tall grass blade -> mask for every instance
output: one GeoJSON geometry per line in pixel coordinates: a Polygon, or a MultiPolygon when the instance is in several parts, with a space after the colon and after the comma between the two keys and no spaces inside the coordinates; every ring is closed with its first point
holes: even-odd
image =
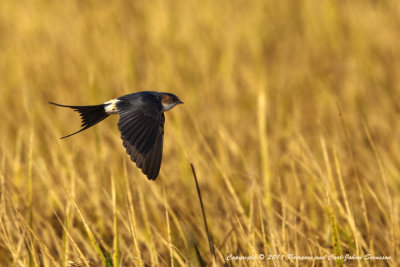
{"type": "MultiPolygon", "coordinates": [[[[340,256],[342,255],[342,251],[340,243],[340,238],[338,230],[337,223],[334,213],[333,208],[331,207],[329,212],[330,216],[331,227],[332,243],[334,251],[336,256],[340,256]]],[[[343,266],[343,260],[339,258],[336,262],[337,264],[337,266],[343,266]]]]}
{"type": "MultiPolygon", "coordinates": [[[[14,213],[15,213],[18,220],[24,229],[31,234],[32,239],[36,241],[37,243],[42,249],[44,253],[50,260],[53,266],[60,267],[60,265],[51,254],[49,249],[42,241],[39,237],[29,225],[29,222],[27,222],[11,200],[7,198],[6,200],[8,204],[12,209],[14,213]]],[[[32,251],[33,253],[33,247],[31,247],[32,251]]]]}
{"type": "Polygon", "coordinates": [[[168,245],[170,260],[170,266],[173,267],[174,265],[173,249],[172,245],[172,241],[170,225],[169,219],[168,206],[168,205],[165,192],[165,187],[163,187],[164,204],[166,220],[167,231],[168,241],[168,245]]]}
{"type": "Polygon", "coordinates": [[[71,199],[84,226],[86,232],[89,238],[91,244],[95,250],[101,260],[105,266],[110,266],[108,265],[109,259],[108,257],[107,259],[100,246],[90,228],[86,221],[86,220],[81,211],[74,198],[69,194],[70,199],[71,199]]]}
{"type": "Polygon", "coordinates": [[[135,257],[137,266],[143,266],[143,262],[140,251],[138,242],[137,231],[136,220],[135,215],[135,211],[132,198],[132,194],[127,176],[126,169],[126,164],[124,164],[124,174],[126,190],[126,197],[128,204],[129,222],[130,230],[135,250],[135,257]]]}
{"type": "MultiPolygon", "coordinates": [[[[73,247],[78,253],[83,263],[86,267],[90,267],[89,261],[87,260],[82,251],[79,247],[75,241],[72,237],[67,227],[68,226],[64,224],[55,211],[53,211],[54,216],[56,217],[59,223],[62,227],[66,237],[67,238],[71,241],[73,247]]],[[[72,262],[68,261],[67,258],[64,258],[65,263],[64,264],[69,267],[70,266],[72,262]]]]}
{"type": "MultiPolygon", "coordinates": [[[[27,180],[28,186],[28,224],[31,229],[33,229],[33,199],[32,178],[32,168],[33,146],[33,132],[31,132],[30,135],[29,143],[28,158],[28,167],[27,176],[28,182],[27,180]]],[[[34,255],[32,253],[35,249],[31,234],[29,234],[29,240],[31,249],[29,251],[29,266],[32,267],[35,265],[34,255]]]]}
{"type": "Polygon", "coordinates": [[[115,183],[113,175],[111,175],[111,188],[112,192],[113,212],[113,216],[114,232],[113,251],[113,258],[112,256],[113,262],[115,267],[119,267],[120,265],[120,258],[119,239],[118,225],[117,208],[117,201],[115,183]]]}
{"type": "Polygon", "coordinates": [[[193,175],[195,182],[198,195],[202,213],[203,217],[203,219],[208,240],[210,252],[213,259],[214,264],[215,264],[216,258],[215,250],[213,240],[208,228],[205,210],[204,209],[203,201],[202,200],[200,188],[198,184],[197,176],[195,170],[194,166],[192,163],[190,164],[193,175]]]}

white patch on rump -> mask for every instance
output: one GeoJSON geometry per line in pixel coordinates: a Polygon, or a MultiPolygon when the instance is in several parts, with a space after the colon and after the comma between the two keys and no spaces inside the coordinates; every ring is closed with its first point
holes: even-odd
{"type": "Polygon", "coordinates": [[[112,100],[106,102],[103,104],[106,104],[105,108],[105,112],[108,114],[116,114],[118,113],[118,109],[117,108],[116,103],[120,101],[116,99],[112,99],[112,100]]]}

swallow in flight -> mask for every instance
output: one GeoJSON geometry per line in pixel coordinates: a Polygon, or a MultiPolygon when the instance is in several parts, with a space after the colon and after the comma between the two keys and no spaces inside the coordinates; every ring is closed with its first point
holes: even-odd
{"type": "Polygon", "coordinates": [[[72,109],[80,113],[83,129],[61,138],[62,139],[78,133],[91,127],[113,114],[119,114],[119,118],[118,125],[126,152],[130,155],[130,159],[135,163],[150,180],[155,180],[159,174],[162,158],[164,127],[165,118],[164,113],[179,104],[184,104],[176,95],[170,93],[150,91],[143,91],[122,96],[99,105],[79,106],[62,105],[57,103],[49,102],[51,104],[72,109]]]}

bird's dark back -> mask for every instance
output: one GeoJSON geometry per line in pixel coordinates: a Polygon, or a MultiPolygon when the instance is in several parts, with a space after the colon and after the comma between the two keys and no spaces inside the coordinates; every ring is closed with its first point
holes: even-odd
{"type": "Polygon", "coordinates": [[[118,100],[125,102],[131,106],[131,108],[138,108],[152,106],[157,106],[157,108],[160,112],[162,110],[161,97],[162,94],[158,92],[152,91],[142,91],[144,92],[139,92],[126,95],[119,97],[118,100]]]}

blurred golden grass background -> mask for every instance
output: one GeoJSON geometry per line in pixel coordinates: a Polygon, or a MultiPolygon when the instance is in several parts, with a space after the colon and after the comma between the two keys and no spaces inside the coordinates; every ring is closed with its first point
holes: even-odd
{"type": "Polygon", "coordinates": [[[333,254],[362,256],[366,254],[391,256],[389,261],[346,260],[345,265],[395,265],[399,262],[400,138],[400,4],[397,0],[379,1],[261,1],[182,1],[54,1],[0,1],[0,266],[70,266],[72,261],[83,266],[104,264],[118,266],[227,265],[254,266],[309,265],[326,266],[341,265],[343,261],[316,260],[226,261],[228,255],[290,254],[319,256],[333,254]],[[186,103],[166,113],[163,162],[160,175],[156,182],[148,181],[125,154],[117,127],[117,117],[112,117],[85,132],[65,140],[58,138],[79,129],[80,122],[77,113],[48,105],[48,101],[74,105],[97,104],[122,95],[143,90],[167,91],[177,95],[186,103]],[[216,262],[210,253],[190,164],[195,166],[202,194],[210,232],[215,244],[216,262]]]}

